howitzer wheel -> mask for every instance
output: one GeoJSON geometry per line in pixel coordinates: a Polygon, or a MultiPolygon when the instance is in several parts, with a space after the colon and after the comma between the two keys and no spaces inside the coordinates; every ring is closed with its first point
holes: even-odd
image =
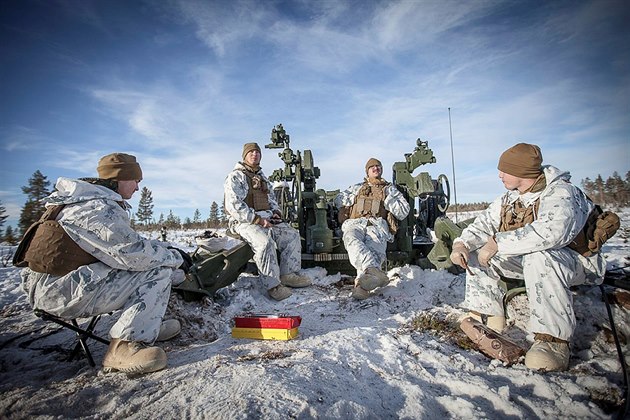
{"type": "Polygon", "coordinates": [[[437,181],[437,188],[440,194],[438,194],[437,207],[440,212],[445,213],[449,206],[450,202],[450,185],[447,176],[443,174],[439,174],[437,181]]]}

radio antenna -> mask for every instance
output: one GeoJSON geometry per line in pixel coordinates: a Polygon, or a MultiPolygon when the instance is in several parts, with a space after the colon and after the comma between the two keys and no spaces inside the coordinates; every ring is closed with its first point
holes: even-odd
{"type": "Polygon", "coordinates": [[[454,200],[455,206],[455,223],[458,223],[458,214],[457,195],[456,191],[457,191],[456,185],[455,168],[454,158],[453,141],[452,129],[451,118],[451,109],[452,108],[448,107],[449,122],[450,138],[451,153],[452,163],[453,185],[454,200]]]}

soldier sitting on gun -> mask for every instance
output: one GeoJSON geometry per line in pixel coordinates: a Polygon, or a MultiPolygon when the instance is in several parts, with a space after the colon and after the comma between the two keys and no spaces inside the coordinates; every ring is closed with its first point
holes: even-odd
{"type": "Polygon", "coordinates": [[[381,267],[386,258],[386,252],[387,242],[392,241],[397,227],[397,220],[405,219],[410,209],[409,204],[395,186],[385,181],[382,177],[382,165],[379,160],[372,158],[367,161],[365,168],[367,176],[363,182],[352,186],[338,195],[334,200],[336,207],[340,209],[340,218],[342,223],[343,241],[348,253],[350,262],[358,271],[352,295],[356,300],[368,299],[370,291],[388,284],[390,279],[381,267]]]}
{"type": "Polygon", "coordinates": [[[251,246],[260,277],[271,298],[279,301],[288,298],[293,293],[287,287],[305,287],[311,284],[310,278],[297,273],[301,268],[301,245],[299,233],[281,219],[281,212],[276,200],[271,184],[260,168],[261,150],[257,143],[246,143],[243,148],[242,157],[243,161],[238,163],[227,177],[224,184],[225,210],[229,218],[229,227],[235,233],[241,236],[243,240],[251,246]],[[280,252],[279,262],[276,250],[280,252]]]}

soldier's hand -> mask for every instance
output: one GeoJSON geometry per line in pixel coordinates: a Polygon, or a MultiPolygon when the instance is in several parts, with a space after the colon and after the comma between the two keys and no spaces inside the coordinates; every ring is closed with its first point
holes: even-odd
{"type": "Polygon", "coordinates": [[[463,242],[457,242],[453,244],[452,251],[450,255],[450,258],[453,263],[465,269],[468,267],[469,254],[469,250],[463,242]]]}
{"type": "Polygon", "coordinates": [[[273,224],[266,218],[259,218],[257,222],[259,225],[265,228],[268,228],[273,226],[273,224]]]}
{"type": "Polygon", "coordinates": [[[186,252],[185,251],[175,247],[169,245],[168,249],[174,250],[178,252],[182,258],[183,259],[183,263],[178,268],[182,270],[183,270],[183,272],[187,274],[190,270],[190,269],[193,265],[193,261],[191,255],[186,252]]]}
{"type": "Polygon", "coordinates": [[[478,260],[480,265],[488,269],[490,259],[496,254],[498,250],[498,246],[493,236],[488,236],[488,240],[484,246],[479,250],[478,260]]]}

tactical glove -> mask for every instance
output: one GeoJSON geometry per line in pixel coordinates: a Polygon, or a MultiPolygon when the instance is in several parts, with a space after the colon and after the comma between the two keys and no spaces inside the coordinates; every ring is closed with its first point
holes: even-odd
{"type": "Polygon", "coordinates": [[[453,263],[465,269],[468,265],[469,255],[469,250],[463,242],[455,242],[453,245],[451,255],[450,253],[450,258],[453,263]]]}
{"type": "Polygon", "coordinates": [[[587,234],[589,241],[588,245],[589,249],[592,253],[596,253],[600,251],[604,243],[614,235],[620,227],[620,219],[615,213],[608,211],[604,211],[597,219],[592,234],[589,231],[587,234]]]}
{"type": "Polygon", "coordinates": [[[496,254],[498,250],[498,246],[493,236],[489,236],[487,242],[479,251],[478,257],[479,263],[482,267],[488,268],[490,259],[496,254]]]}

